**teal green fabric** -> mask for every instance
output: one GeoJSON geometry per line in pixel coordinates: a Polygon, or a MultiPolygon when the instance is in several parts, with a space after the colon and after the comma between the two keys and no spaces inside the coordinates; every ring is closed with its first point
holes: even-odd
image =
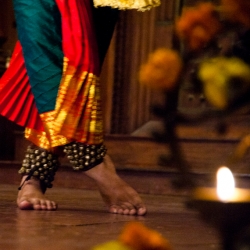
{"type": "Polygon", "coordinates": [[[25,60],[25,63],[32,91],[38,110],[40,114],[45,112],[54,110],[58,90],[62,74],[63,60],[61,22],[61,15],[54,0],[14,0],[14,8],[17,25],[18,37],[21,43],[25,60]]]}

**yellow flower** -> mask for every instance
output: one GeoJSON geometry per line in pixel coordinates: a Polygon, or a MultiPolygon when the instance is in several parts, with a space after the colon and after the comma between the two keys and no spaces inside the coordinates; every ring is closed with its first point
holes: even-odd
{"type": "Polygon", "coordinates": [[[250,86],[250,68],[248,65],[238,58],[233,58],[217,57],[206,61],[201,64],[198,73],[199,77],[203,83],[204,93],[208,101],[213,105],[220,109],[224,109],[227,108],[230,101],[232,92],[236,89],[240,89],[243,91],[250,86]],[[234,78],[234,84],[238,82],[239,86],[231,86],[232,81],[234,78]]]}
{"type": "Polygon", "coordinates": [[[178,78],[182,68],[182,61],[179,55],[176,51],[164,48],[160,48],[152,53],[149,57],[147,63],[141,66],[139,74],[139,81],[143,84],[155,88],[164,88],[168,90],[173,89],[176,85],[178,78]]]}
{"type": "Polygon", "coordinates": [[[124,229],[119,238],[120,242],[134,250],[171,250],[170,245],[168,241],[164,238],[158,232],[148,228],[141,223],[137,222],[131,222],[126,225],[124,229]]]}
{"type": "Polygon", "coordinates": [[[186,42],[188,47],[192,50],[198,50],[202,48],[218,33],[221,28],[220,22],[216,13],[216,7],[211,3],[200,3],[196,5],[197,6],[184,8],[183,13],[179,19],[176,23],[176,33],[179,38],[185,42],[186,42]]]}
{"type": "Polygon", "coordinates": [[[126,246],[122,243],[116,240],[114,240],[106,243],[104,243],[99,245],[94,247],[94,248],[91,249],[93,250],[134,250],[126,246]]]}
{"type": "Polygon", "coordinates": [[[249,16],[250,10],[250,1],[248,0],[221,0],[221,4],[222,8],[225,12],[227,18],[232,22],[237,22],[242,24],[249,28],[250,28],[250,14],[249,16]]]}

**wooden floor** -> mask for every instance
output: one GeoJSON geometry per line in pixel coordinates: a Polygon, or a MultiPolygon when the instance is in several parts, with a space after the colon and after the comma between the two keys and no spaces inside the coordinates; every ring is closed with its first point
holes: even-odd
{"type": "MultiPolygon", "coordinates": [[[[179,192],[171,191],[169,181],[169,177],[161,175],[163,179],[153,173],[130,174],[121,173],[122,177],[138,190],[142,191],[141,195],[145,202],[148,208],[148,214],[144,217],[115,215],[107,213],[104,205],[94,185],[91,185],[89,180],[83,178],[81,182],[85,182],[85,186],[78,184],[74,190],[68,183],[72,182],[79,183],[74,175],[69,175],[65,182],[55,181],[55,188],[49,189],[47,194],[49,198],[56,200],[59,204],[59,209],[56,211],[21,211],[17,209],[15,201],[17,190],[17,180],[20,177],[10,169],[3,165],[0,177],[0,249],[21,250],[64,250],[91,249],[95,245],[116,239],[119,234],[126,223],[132,221],[140,221],[150,228],[159,231],[163,236],[169,240],[174,250],[215,250],[220,249],[219,239],[216,231],[201,220],[197,212],[189,209],[185,205],[188,197],[185,193],[179,192]],[[144,180],[144,185],[140,183],[140,180],[144,180]],[[134,178],[130,178],[133,174],[134,178]],[[168,192],[163,190],[168,189],[168,192]],[[152,186],[156,188],[149,188],[152,186]]],[[[63,171],[58,171],[58,176],[61,180],[64,174],[63,171]]]]}
{"type": "Polygon", "coordinates": [[[181,196],[151,195],[142,195],[148,207],[148,214],[144,217],[128,216],[116,215],[107,213],[98,192],[94,190],[86,190],[63,188],[54,188],[49,192],[49,196],[59,202],[59,211],[22,211],[18,210],[15,203],[16,189],[16,185],[0,185],[0,249],[25,250],[23,249],[48,250],[65,250],[90,249],[95,245],[116,239],[125,224],[130,221],[140,221],[150,228],[157,230],[165,237],[169,240],[174,250],[206,250],[219,249],[217,234],[214,230],[202,222],[197,215],[195,211],[188,210],[185,206],[185,197],[181,196]]]}

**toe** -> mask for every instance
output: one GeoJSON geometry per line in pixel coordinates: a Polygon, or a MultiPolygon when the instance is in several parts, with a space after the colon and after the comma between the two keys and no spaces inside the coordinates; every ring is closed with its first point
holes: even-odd
{"type": "Polygon", "coordinates": [[[137,210],[134,208],[129,211],[129,215],[136,215],[137,214],[137,210]]]}
{"type": "Polygon", "coordinates": [[[118,212],[118,214],[126,215],[129,214],[129,209],[128,209],[124,207],[119,207],[118,212]]]}
{"type": "Polygon", "coordinates": [[[123,215],[130,215],[130,209],[126,208],[124,209],[123,210],[123,215]]]}
{"type": "Polygon", "coordinates": [[[126,202],[119,206],[118,212],[119,214],[130,215],[145,215],[146,213],[146,208],[143,203],[138,203],[134,205],[128,202],[126,202]]]}
{"type": "Polygon", "coordinates": [[[57,204],[56,203],[52,201],[51,204],[51,210],[56,210],[57,208],[57,204]]]}
{"type": "Polygon", "coordinates": [[[141,216],[146,214],[147,212],[147,210],[145,206],[143,205],[139,206],[141,207],[137,207],[137,215],[141,215],[141,216]]]}
{"type": "Polygon", "coordinates": [[[125,203],[125,204],[120,205],[118,208],[117,212],[118,214],[127,215],[135,215],[137,214],[137,210],[133,205],[129,203],[125,203]]]}
{"type": "Polygon", "coordinates": [[[43,210],[47,210],[47,201],[45,200],[40,200],[40,209],[43,210]]]}
{"type": "Polygon", "coordinates": [[[141,215],[139,216],[145,215],[147,211],[145,206],[142,204],[136,205],[138,206],[133,206],[133,205],[129,203],[124,203],[126,204],[118,205],[112,205],[109,207],[109,211],[110,213],[126,215],[141,215]]]}
{"type": "Polygon", "coordinates": [[[43,210],[44,206],[45,206],[44,203],[39,200],[35,200],[31,203],[33,204],[33,209],[36,210],[43,210]]]}
{"type": "Polygon", "coordinates": [[[109,208],[109,212],[112,213],[117,214],[118,212],[118,207],[115,205],[111,205],[109,208]]]}
{"type": "Polygon", "coordinates": [[[33,204],[26,200],[24,200],[18,203],[18,205],[19,209],[24,210],[28,210],[33,209],[33,204]]]}
{"type": "Polygon", "coordinates": [[[43,199],[39,201],[39,204],[38,202],[35,206],[34,204],[34,209],[37,210],[56,210],[57,206],[55,202],[48,200],[43,200],[43,199]]]}
{"type": "Polygon", "coordinates": [[[49,210],[56,210],[57,208],[57,206],[55,202],[48,200],[46,202],[46,209],[49,210]]]}
{"type": "Polygon", "coordinates": [[[136,210],[134,206],[133,205],[129,203],[125,203],[122,207],[123,211],[123,214],[126,215],[134,215],[136,214],[136,210]]]}

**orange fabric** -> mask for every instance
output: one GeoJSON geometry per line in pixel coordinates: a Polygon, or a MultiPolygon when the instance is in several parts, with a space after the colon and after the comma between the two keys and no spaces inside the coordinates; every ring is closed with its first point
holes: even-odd
{"type": "Polygon", "coordinates": [[[103,127],[101,107],[101,101],[99,81],[98,77],[88,72],[78,72],[74,67],[69,65],[68,59],[65,59],[64,68],[64,75],[62,79],[59,91],[55,110],[53,111],[41,114],[41,118],[45,126],[45,132],[26,128],[25,134],[26,138],[43,148],[49,149],[58,146],[63,145],[72,141],[77,141],[89,144],[99,144],[103,142],[103,127]]]}

